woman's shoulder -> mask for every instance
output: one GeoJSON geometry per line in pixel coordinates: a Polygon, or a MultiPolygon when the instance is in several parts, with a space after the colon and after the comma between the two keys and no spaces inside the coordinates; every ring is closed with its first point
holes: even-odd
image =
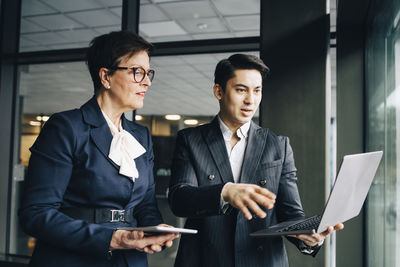
{"type": "Polygon", "coordinates": [[[68,110],[55,113],[51,115],[49,121],[67,121],[73,125],[82,121],[82,114],[80,110],[78,109],[70,109],[72,110],[68,110]]]}

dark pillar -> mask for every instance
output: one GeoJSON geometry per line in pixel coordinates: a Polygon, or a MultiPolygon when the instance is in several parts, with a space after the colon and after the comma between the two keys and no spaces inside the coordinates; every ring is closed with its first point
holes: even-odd
{"type": "MultiPolygon", "coordinates": [[[[337,29],[337,162],[340,163],[344,155],[349,154],[360,153],[364,151],[364,62],[365,40],[365,24],[368,7],[370,1],[366,0],[358,0],[354,1],[339,1],[338,6],[337,29]]],[[[365,228],[364,221],[364,213],[363,210],[359,216],[345,223],[345,229],[337,234],[337,266],[350,267],[358,267],[366,266],[363,264],[365,243],[364,232],[365,228]]]]}
{"type": "Polygon", "coordinates": [[[13,153],[14,149],[14,128],[15,126],[13,109],[14,111],[15,97],[16,65],[14,59],[15,54],[18,50],[19,36],[20,10],[21,0],[1,0],[0,45],[1,56],[0,75],[0,108],[1,120],[0,143],[0,153],[1,157],[0,164],[0,253],[8,253],[9,231],[8,225],[10,213],[9,201],[11,192],[11,180],[14,161],[14,157],[13,153]]]}
{"type": "MultiPolygon", "coordinates": [[[[293,1],[282,0],[284,1],[267,0],[261,2],[261,57],[271,70],[270,76],[263,85],[263,97],[260,113],[262,126],[269,128],[276,133],[290,137],[298,172],[298,183],[304,209],[310,215],[322,213],[327,195],[327,190],[330,166],[329,143],[330,107],[330,84],[328,80],[329,68],[327,59],[329,44],[329,16],[327,12],[327,2],[323,0],[293,1]]],[[[293,245],[287,244],[290,266],[325,266],[327,243],[315,258],[303,256],[293,245]]]]}

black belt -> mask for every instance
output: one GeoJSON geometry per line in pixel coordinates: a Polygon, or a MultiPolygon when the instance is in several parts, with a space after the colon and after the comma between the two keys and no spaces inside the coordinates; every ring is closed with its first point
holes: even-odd
{"type": "Polygon", "coordinates": [[[115,222],[125,222],[130,223],[134,221],[133,212],[133,208],[124,210],[120,210],[107,208],[63,208],[65,209],[60,209],[60,213],[61,212],[67,215],[72,218],[77,219],[84,220],[90,223],[95,223],[100,224],[98,223],[115,222]]]}

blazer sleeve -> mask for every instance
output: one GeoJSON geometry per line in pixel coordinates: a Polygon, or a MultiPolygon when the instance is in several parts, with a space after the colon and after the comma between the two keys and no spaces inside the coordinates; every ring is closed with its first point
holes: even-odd
{"type": "MultiPolygon", "coordinates": [[[[279,195],[278,193],[276,204],[278,207],[277,209],[278,221],[283,221],[288,220],[294,218],[304,217],[305,215],[302,207],[297,185],[297,176],[296,172],[297,170],[294,163],[293,151],[290,145],[289,138],[285,137],[281,137],[283,142],[284,159],[282,171],[279,186],[279,195]]],[[[289,241],[295,245],[303,254],[308,255],[315,256],[321,247],[321,246],[314,247],[311,253],[306,253],[303,247],[307,247],[304,242],[294,237],[286,237],[289,241]]]]}
{"type": "Polygon", "coordinates": [[[297,170],[295,166],[292,148],[291,148],[289,140],[287,137],[280,137],[282,142],[281,143],[283,154],[283,163],[281,175],[279,182],[279,188],[276,202],[277,208],[277,216],[279,222],[295,218],[304,217],[305,215],[302,207],[297,185],[297,170]]]}
{"type": "Polygon", "coordinates": [[[185,217],[202,217],[223,214],[220,204],[221,191],[224,184],[219,184],[204,186],[199,186],[197,176],[194,167],[194,160],[200,160],[203,156],[199,149],[198,154],[194,154],[189,148],[187,137],[185,134],[185,130],[178,132],[175,148],[171,171],[171,178],[168,197],[171,209],[176,216],[185,217]]]}
{"type": "Polygon", "coordinates": [[[137,218],[139,226],[150,226],[157,225],[163,223],[163,221],[157,205],[157,202],[155,196],[155,186],[153,170],[154,162],[153,146],[152,143],[151,135],[148,129],[146,127],[147,138],[147,142],[148,146],[146,149],[146,159],[148,162],[149,174],[148,178],[149,182],[149,186],[142,201],[135,208],[134,213],[134,217],[137,218]]]}
{"type": "Polygon", "coordinates": [[[72,173],[74,160],[73,155],[74,148],[76,144],[75,139],[74,129],[67,115],[59,114],[55,114],[47,121],[38,138],[31,149],[31,156],[29,164],[27,176],[25,182],[25,189],[24,198],[19,212],[19,216],[22,228],[28,234],[40,240],[49,244],[87,255],[89,254],[101,257],[106,257],[112,235],[115,230],[96,224],[90,224],[82,220],[75,220],[65,215],[59,211],[63,198],[64,193],[69,183],[72,173]]]}

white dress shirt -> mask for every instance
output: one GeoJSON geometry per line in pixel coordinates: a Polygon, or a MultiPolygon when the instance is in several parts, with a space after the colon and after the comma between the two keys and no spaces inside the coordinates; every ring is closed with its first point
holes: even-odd
{"type": "Polygon", "coordinates": [[[225,143],[230,163],[233,176],[235,183],[239,182],[240,178],[240,174],[247,142],[248,133],[250,125],[250,121],[242,125],[236,132],[236,133],[240,140],[236,144],[234,147],[231,147],[231,144],[230,144],[233,134],[229,128],[225,125],[219,116],[218,116],[220,127],[225,143]]]}
{"type": "MultiPolygon", "coordinates": [[[[236,132],[237,136],[239,137],[239,141],[232,148],[230,142],[233,134],[229,128],[225,125],[219,116],[218,117],[219,123],[222,134],[225,142],[232,172],[234,181],[235,183],[239,182],[241,170],[244,158],[245,151],[247,144],[249,127],[251,122],[250,121],[242,125],[236,132]]],[[[220,204],[225,214],[229,203],[224,201],[221,194],[220,204]]]]}

